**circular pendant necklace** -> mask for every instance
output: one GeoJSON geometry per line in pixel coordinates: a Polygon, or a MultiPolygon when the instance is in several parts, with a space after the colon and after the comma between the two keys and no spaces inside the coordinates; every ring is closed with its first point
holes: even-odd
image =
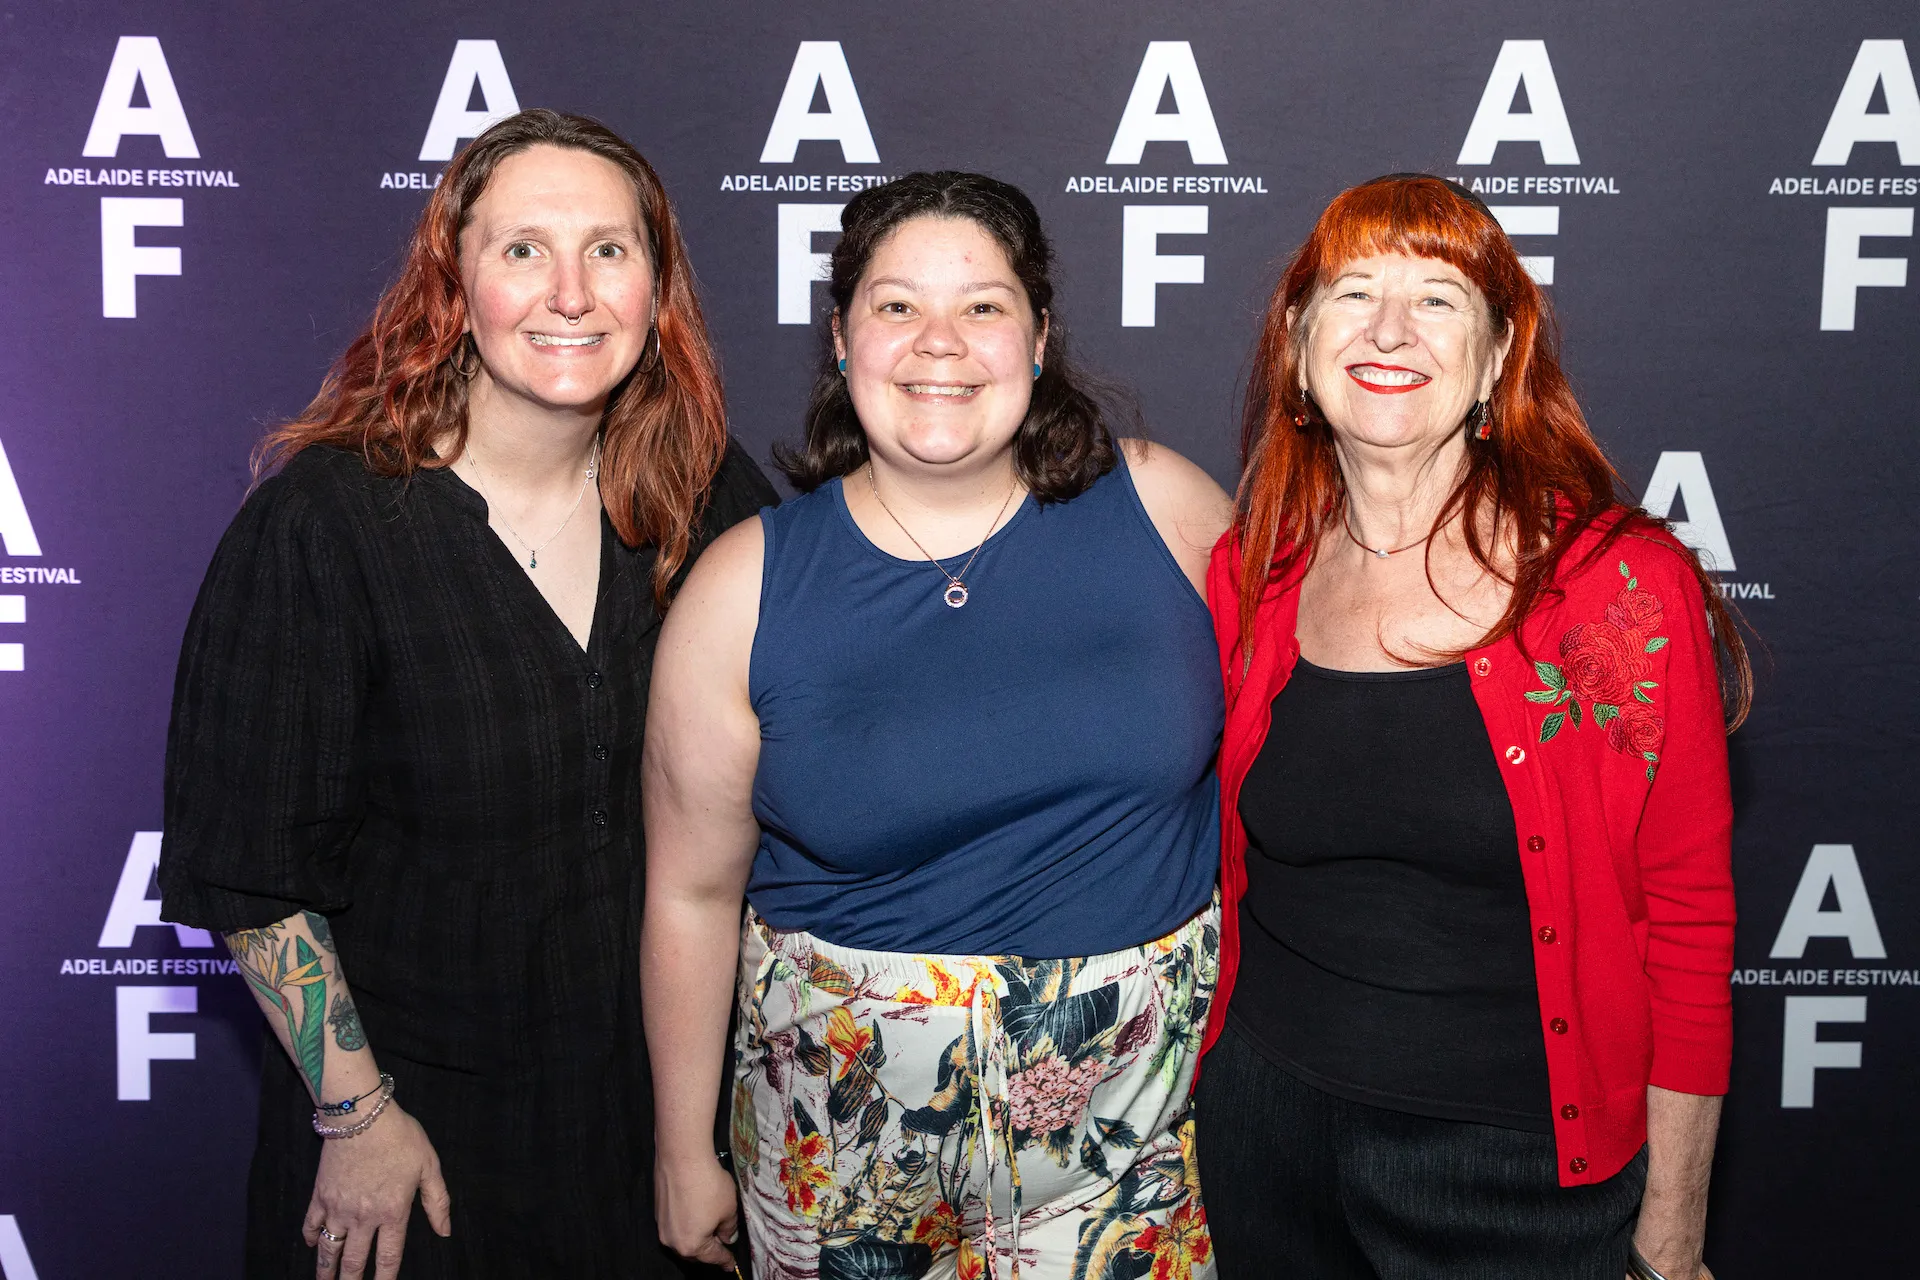
{"type": "Polygon", "coordinates": [[[890,509],[878,492],[871,460],[866,467],[870,490],[882,509],[908,539],[940,572],[949,584],[941,595],[950,608],[959,609],[968,602],[969,594],[964,578],[999,523],[1017,489],[1017,484],[1011,487],[1007,496],[990,524],[986,534],[957,574],[949,572],[941,561],[932,556],[890,509]]]}
{"type": "Polygon", "coordinates": [[[1379,548],[1370,546],[1360,540],[1351,528],[1348,512],[1343,509],[1342,518],[1343,527],[1352,542],[1375,557],[1384,560],[1391,556],[1417,547],[1428,541],[1432,535],[1432,530],[1418,539],[1401,547],[1389,548],[1379,548]]]}
{"type": "Polygon", "coordinates": [[[528,570],[537,569],[537,555],[563,533],[582,504],[586,485],[596,478],[601,440],[596,436],[592,452],[572,506],[558,528],[536,547],[530,545],[520,536],[507,519],[503,510],[496,509],[490,494],[481,465],[469,442],[466,451],[480,485],[481,495],[487,499],[490,514],[497,515],[505,529],[519,545],[529,553],[528,570]]]}

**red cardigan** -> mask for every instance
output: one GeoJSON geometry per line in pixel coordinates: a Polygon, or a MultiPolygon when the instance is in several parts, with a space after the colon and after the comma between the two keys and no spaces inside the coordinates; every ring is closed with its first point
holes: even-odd
{"type": "MultiPolygon", "coordinates": [[[[1607,517],[1574,542],[1548,596],[1520,628],[1526,651],[1513,635],[1465,655],[1474,690],[1512,804],[1527,898],[1562,1186],[1599,1182],[1621,1169],[1646,1141],[1646,1086],[1702,1095],[1725,1093],[1731,1060],[1731,976],[1735,912],[1730,868],[1731,808],[1722,706],[1701,592],[1670,535],[1652,526],[1629,530],[1596,556],[1607,517]]],[[[1222,1031],[1239,957],[1239,903],[1247,883],[1238,792],[1268,732],[1271,704],[1297,659],[1298,574],[1273,582],[1258,610],[1251,660],[1240,652],[1237,601],[1239,544],[1231,531],[1215,549],[1207,582],[1227,687],[1228,713],[1221,752],[1223,913],[1220,975],[1202,1052],[1222,1031]]]]}

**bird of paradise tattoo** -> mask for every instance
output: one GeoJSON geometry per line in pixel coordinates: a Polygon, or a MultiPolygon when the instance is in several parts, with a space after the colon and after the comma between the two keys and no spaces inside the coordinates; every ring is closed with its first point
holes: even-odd
{"type": "MultiPolygon", "coordinates": [[[[293,1058],[314,1097],[324,1097],[322,1088],[328,1010],[327,971],[321,953],[302,936],[285,936],[285,922],[254,929],[237,930],[223,936],[249,986],[278,1009],[286,1024],[293,1058]]],[[[324,948],[331,940],[323,918],[306,912],[307,920],[321,922],[314,932],[324,948]]]]}

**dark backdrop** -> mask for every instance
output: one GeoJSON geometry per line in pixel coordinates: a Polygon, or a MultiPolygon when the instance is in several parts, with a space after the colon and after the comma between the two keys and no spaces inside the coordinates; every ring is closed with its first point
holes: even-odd
{"type": "MultiPolygon", "coordinates": [[[[1740,925],[1736,1063],[1715,1187],[1710,1259],[1723,1275],[1897,1274],[1912,1266],[1894,1215],[1917,1200],[1908,1106],[1920,1017],[1916,776],[1914,421],[1920,280],[1907,284],[1920,164],[1920,114],[1907,43],[1920,55],[1920,15],[1901,3],[1338,4],[920,3],[453,5],[404,0],[375,6],[48,5],[0,13],[0,228],[5,234],[0,333],[0,1263],[6,1279],[237,1274],[240,1193],[251,1137],[259,1016],[209,940],[158,925],[149,871],[159,823],[162,740],[177,642],[207,558],[247,485],[246,455],[266,424],[299,410],[368,311],[443,160],[421,154],[465,112],[542,104],[597,115],[637,142],[661,172],[686,224],[726,372],[735,432],[758,454],[795,431],[817,343],[813,327],[780,321],[782,218],[805,228],[854,183],[926,166],[980,168],[1025,186],[1047,217],[1062,256],[1061,316],[1092,363],[1134,382],[1155,435],[1233,484],[1236,403],[1259,310],[1282,258],[1341,187],[1386,171],[1424,168],[1480,184],[1552,288],[1577,389],[1629,492],[1682,519],[1765,644],[1756,714],[1734,740],[1740,925]],[[796,61],[803,73],[787,115],[778,110],[796,61]]],[[[791,306],[829,235],[793,234],[785,264],[791,306]]]]}

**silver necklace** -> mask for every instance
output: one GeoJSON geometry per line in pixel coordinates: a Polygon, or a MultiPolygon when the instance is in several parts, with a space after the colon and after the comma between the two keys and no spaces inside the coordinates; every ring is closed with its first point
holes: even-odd
{"type": "Polygon", "coordinates": [[[949,584],[942,594],[946,604],[955,610],[968,603],[969,591],[963,579],[1003,516],[1017,488],[1017,484],[1010,487],[1009,492],[989,526],[986,534],[957,574],[949,572],[941,561],[932,556],[890,509],[877,491],[871,459],[866,467],[871,492],[883,510],[916,548],[938,569],[949,584]]]}
{"type": "Polygon", "coordinates": [[[1377,558],[1386,559],[1393,555],[1415,548],[1428,541],[1432,535],[1432,531],[1418,539],[1401,547],[1387,548],[1379,548],[1370,546],[1359,539],[1352,529],[1348,512],[1343,509],[1342,518],[1343,526],[1352,542],[1377,558]]]}
{"type": "Polygon", "coordinates": [[[498,508],[492,499],[478,456],[468,443],[466,451],[481,487],[481,492],[488,502],[490,513],[498,516],[503,527],[521,547],[529,552],[528,570],[537,569],[537,555],[559,537],[568,526],[582,504],[587,485],[596,478],[598,461],[600,454],[600,438],[596,435],[594,446],[574,501],[559,527],[536,547],[528,544],[506,518],[503,509],[498,508]]]}

